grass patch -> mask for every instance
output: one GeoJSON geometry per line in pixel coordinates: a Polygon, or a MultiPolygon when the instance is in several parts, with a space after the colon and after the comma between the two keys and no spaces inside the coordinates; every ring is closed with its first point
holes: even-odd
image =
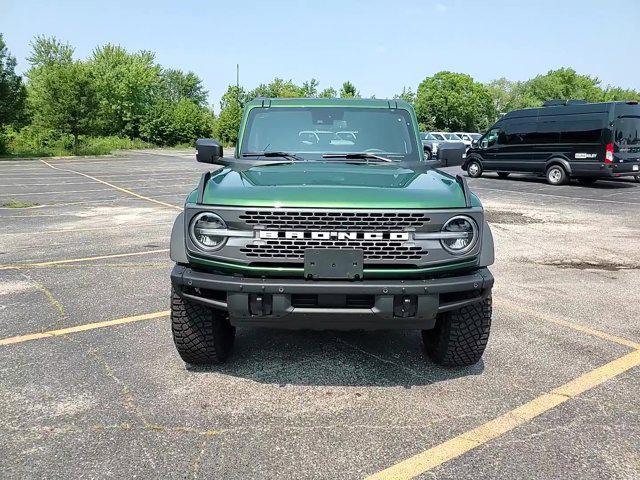
{"type": "Polygon", "coordinates": [[[7,208],[25,208],[37,206],[39,205],[36,203],[26,201],[14,200],[10,200],[4,203],[0,204],[0,207],[7,208]]]}

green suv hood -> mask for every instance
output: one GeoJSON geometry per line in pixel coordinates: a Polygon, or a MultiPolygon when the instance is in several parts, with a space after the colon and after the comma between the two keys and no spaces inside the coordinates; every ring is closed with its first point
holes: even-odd
{"type": "Polygon", "coordinates": [[[206,186],[202,203],[216,205],[270,207],[383,208],[465,208],[464,194],[461,187],[454,178],[435,170],[422,170],[418,172],[399,165],[378,164],[358,165],[343,163],[305,162],[255,167],[242,172],[226,168],[213,173],[206,186]]]}

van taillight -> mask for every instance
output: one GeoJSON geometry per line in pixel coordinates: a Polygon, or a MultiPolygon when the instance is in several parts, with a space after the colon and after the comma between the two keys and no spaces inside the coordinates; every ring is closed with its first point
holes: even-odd
{"type": "Polygon", "coordinates": [[[612,143],[608,143],[606,146],[605,160],[604,163],[607,164],[613,163],[614,155],[614,147],[612,143]]]}

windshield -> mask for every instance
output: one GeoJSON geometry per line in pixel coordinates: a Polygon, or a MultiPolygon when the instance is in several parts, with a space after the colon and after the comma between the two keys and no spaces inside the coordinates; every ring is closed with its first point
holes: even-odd
{"type": "Polygon", "coordinates": [[[444,136],[438,133],[432,133],[431,135],[437,140],[443,141],[445,140],[444,136]]]}
{"type": "Polygon", "coordinates": [[[469,136],[470,136],[472,140],[478,140],[481,136],[481,134],[473,133],[469,134],[469,136]]]}
{"type": "Polygon", "coordinates": [[[382,156],[399,161],[416,161],[420,159],[412,118],[408,111],[400,109],[344,107],[272,107],[270,108],[255,108],[250,111],[244,132],[241,148],[241,154],[278,151],[296,154],[308,160],[321,160],[323,154],[334,154],[364,152],[382,156]]]}
{"type": "Polygon", "coordinates": [[[421,135],[423,140],[429,140],[434,141],[438,140],[431,134],[429,133],[425,133],[421,135]]]}
{"type": "Polygon", "coordinates": [[[461,141],[461,139],[458,135],[451,133],[447,133],[449,134],[445,134],[446,139],[449,140],[457,141],[461,141]]]}
{"type": "Polygon", "coordinates": [[[636,145],[640,144],[640,117],[632,116],[620,117],[616,120],[615,140],[618,145],[636,145]]]}

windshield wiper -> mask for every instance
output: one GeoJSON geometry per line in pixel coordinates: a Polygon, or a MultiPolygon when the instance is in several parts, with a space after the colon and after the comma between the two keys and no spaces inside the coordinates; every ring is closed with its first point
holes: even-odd
{"type": "Polygon", "coordinates": [[[375,160],[385,162],[395,162],[388,158],[384,157],[368,152],[353,152],[351,153],[347,153],[323,154],[322,157],[325,158],[334,158],[357,159],[366,160],[368,164],[370,160],[375,160]]]}
{"type": "Polygon", "coordinates": [[[275,157],[288,159],[292,161],[308,161],[308,160],[293,153],[281,151],[267,151],[265,152],[249,152],[241,154],[244,157],[263,157],[270,158],[275,157]]]}

